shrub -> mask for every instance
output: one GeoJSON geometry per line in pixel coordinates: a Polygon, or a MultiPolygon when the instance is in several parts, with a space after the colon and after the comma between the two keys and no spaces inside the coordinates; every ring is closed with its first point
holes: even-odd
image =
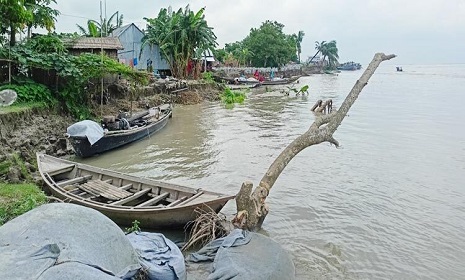
{"type": "Polygon", "coordinates": [[[221,94],[221,99],[227,106],[228,107],[234,107],[235,102],[236,103],[240,103],[241,105],[244,101],[246,97],[245,93],[243,92],[238,91],[234,91],[227,87],[226,87],[222,93],[221,94]]]}
{"type": "Polygon", "coordinates": [[[25,103],[42,102],[50,107],[56,105],[57,101],[53,96],[50,90],[45,86],[28,79],[26,79],[19,84],[15,84],[7,85],[0,86],[0,91],[5,89],[9,89],[13,90],[17,93],[18,97],[16,103],[25,103]]]}

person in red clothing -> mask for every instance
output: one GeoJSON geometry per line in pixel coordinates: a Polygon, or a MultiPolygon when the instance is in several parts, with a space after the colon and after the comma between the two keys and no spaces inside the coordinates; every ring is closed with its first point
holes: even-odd
{"type": "Polygon", "coordinates": [[[187,69],[188,75],[190,75],[193,69],[193,62],[190,60],[187,65],[187,69]]]}
{"type": "Polygon", "coordinates": [[[254,74],[254,78],[258,80],[259,80],[260,73],[259,75],[258,69],[257,69],[254,74]]]}

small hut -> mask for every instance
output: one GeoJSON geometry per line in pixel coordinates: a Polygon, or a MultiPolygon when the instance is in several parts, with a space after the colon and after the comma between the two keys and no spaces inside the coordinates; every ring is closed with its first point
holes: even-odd
{"type": "Polygon", "coordinates": [[[81,37],[74,39],[67,39],[63,42],[65,46],[68,50],[70,54],[75,55],[79,55],[83,53],[89,53],[100,54],[103,48],[104,53],[111,58],[118,59],[118,50],[122,50],[123,47],[120,41],[117,37],[81,37]]]}

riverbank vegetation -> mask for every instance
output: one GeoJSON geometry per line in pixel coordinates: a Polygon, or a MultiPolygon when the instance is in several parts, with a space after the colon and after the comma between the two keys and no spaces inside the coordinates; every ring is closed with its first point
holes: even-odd
{"type": "MultiPolygon", "coordinates": [[[[258,68],[265,67],[280,67],[290,63],[301,63],[301,44],[305,35],[304,31],[298,31],[297,34],[285,34],[283,31],[284,25],[278,22],[269,20],[262,23],[259,28],[252,28],[248,36],[241,41],[237,41],[233,43],[227,43],[224,48],[214,50],[215,58],[225,65],[232,67],[254,67],[258,68]]],[[[317,67],[321,70],[335,70],[339,64],[338,60],[339,56],[336,40],[315,42],[315,47],[316,53],[302,64],[308,66],[312,65],[317,67]],[[322,57],[317,61],[314,60],[319,54],[322,57]]]]}
{"type": "Polygon", "coordinates": [[[184,78],[188,77],[190,69],[198,69],[198,64],[194,66],[188,66],[192,61],[199,62],[204,51],[217,46],[216,37],[212,28],[208,25],[204,15],[205,7],[196,12],[192,11],[188,5],[183,9],[181,8],[174,12],[171,7],[162,9],[156,18],[144,18],[147,22],[147,30],[143,40],[142,48],[146,44],[154,44],[158,45],[166,61],[168,61],[172,74],[178,78],[184,78]]]}
{"type": "Polygon", "coordinates": [[[12,219],[34,208],[47,202],[47,197],[36,185],[32,184],[10,184],[0,183],[0,226],[12,219]]]}
{"type": "Polygon", "coordinates": [[[15,104],[11,106],[0,108],[0,115],[3,114],[16,113],[38,108],[48,108],[48,104],[46,104],[43,102],[32,102],[30,103],[23,103],[15,104]]]}
{"type": "Polygon", "coordinates": [[[215,57],[224,64],[237,67],[240,66],[263,67],[275,67],[282,66],[290,62],[300,62],[301,43],[305,34],[302,30],[295,34],[285,34],[283,31],[284,25],[278,22],[267,20],[261,24],[260,28],[252,28],[248,36],[241,41],[226,44],[224,48],[215,50],[215,57]]]}
{"type": "Polygon", "coordinates": [[[2,86],[1,89],[12,89],[16,91],[19,97],[18,102],[43,102],[51,106],[58,104],[60,108],[79,119],[91,118],[90,102],[92,97],[88,87],[92,84],[99,85],[98,80],[106,75],[113,74],[122,76],[139,84],[145,84],[148,78],[146,73],[136,71],[125,65],[109,57],[96,54],[87,53],[75,56],[68,53],[61,38],[54,34],[48,34],[35,37],[19,43],[12,47],[6,48],[0,48],[0,59],[8,60],[11,64],[12,82],[2,86]]]}
{"type": "Polygon", "coordinates": [[[233,90],[229,89],[231,88],[226,87],[221,94],[221,99],[224,104],[225,104],[226,108],[233,108],[235,103],[241,104],[243,103],[246,97],[245,93],[241,91],[233,90]]]}
{"type": "Polygon", "coordinates": [[[338,60],[339,58],[337,44],[335,40],[333,40],[329,42],[323,41],[320,42],[316,41],[315,44],[315,48],[316,52],[314,56],[308,60],[308,63],[311,63],[316,56],[320,54],[324,57],[319,61],[320,66],[325,66],[327,70],[332,70],[336,69],[337,65],[339,64],[338,60]],[[326,59],[328,59],[328,63],[326,63],[326,59]]]}

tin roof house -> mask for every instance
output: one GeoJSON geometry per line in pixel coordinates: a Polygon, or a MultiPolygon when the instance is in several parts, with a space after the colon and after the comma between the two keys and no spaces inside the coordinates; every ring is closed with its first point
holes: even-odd
{"type": "Polygon", "coordinates": [[[144,70],[153,69],[154,72],[164,72],[169,71],[170,68],[166,60],[162,58],[160,50],[158,46],[149,44],[145,45],[141,53],[142,39],[144,36],[144,32],[139,29],[134,23],[132,23],[116,29],[112,32],[111,36],[119,39],[124,49],[118,51],[117,55],[120,62],[140,70],[144,70]]]}

